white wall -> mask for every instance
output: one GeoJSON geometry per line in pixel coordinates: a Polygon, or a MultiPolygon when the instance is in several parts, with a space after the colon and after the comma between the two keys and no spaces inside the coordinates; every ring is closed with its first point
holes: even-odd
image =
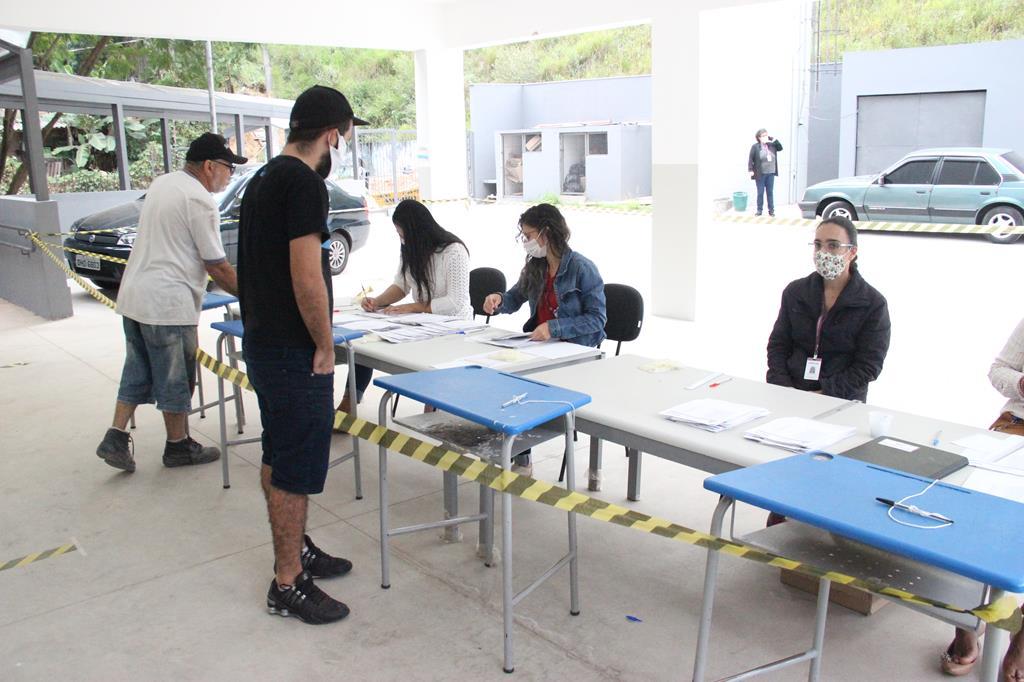
{"type": "Polygon", "coordinates": [[[746,191],[753,198],[755,187],[747,172],[747,157],[757,129],[764,127],[785,146],[779,156],[780,166],[774,194],[778,203],[785,203],[789,190],[795,145],[792,136],[794,113],[792,92],[799,82],[795,63],[800,51],[802,13],[800,0],[782,0],[776,2],[702,12],[700,36],[699,139],[693,141],[698,147],[700,170],[700,197],[704,200],[732,195],[733,191],[746,191]]]}

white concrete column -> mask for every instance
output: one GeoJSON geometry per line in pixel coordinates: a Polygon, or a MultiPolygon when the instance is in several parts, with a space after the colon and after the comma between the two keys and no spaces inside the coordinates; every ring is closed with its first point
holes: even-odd
{"type": "Polygon", "coordinates": [[[652,19],[652,187],[654,207],[652,217],[652,282],[653,312],[658,315],[688,320],[695,319],[697,294],[698,204],[698,118],[699,12],[681,3],[667,3],[667,7],[658,10],[652,19]]]}
{"type": "Polygon", "coordinates": [[[417,168],[421,196],[425,199],[461,198],[467,196],[466,118],[463,64],[463,52],[461,48],[429,48],[415,52],[415,82],[417,145],[417,168]]]}

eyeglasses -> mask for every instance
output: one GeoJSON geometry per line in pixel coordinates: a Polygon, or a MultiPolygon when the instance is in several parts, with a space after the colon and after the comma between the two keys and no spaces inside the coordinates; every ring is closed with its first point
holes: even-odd
{"type": "Polygon", "coordinates": [[[815,252],[823,250],[829,253],[837,253],[844,249],[850,248],[856,245],[849,243],[842,243],[835,240],[826,240],[824,243],[819,240],[815,240],[807,245],[813,247],[815,252]]]}
{"type": "Polygon", "coordinates": [[[237,167],[233,164],[225,162],[218,160],[211,160],[212,162],[225,167],[229,169],[229,171],[233,174],[237,167]]]}
{"type": "Polygon", "coordinates": [[[524,244],[531,240],[536,238],[536,236],[539,236],[540,232],[536,235],[532,237],[528,235],[523,231],[519,231],[515,237],[515,241],[520,244],[524,244]]]}

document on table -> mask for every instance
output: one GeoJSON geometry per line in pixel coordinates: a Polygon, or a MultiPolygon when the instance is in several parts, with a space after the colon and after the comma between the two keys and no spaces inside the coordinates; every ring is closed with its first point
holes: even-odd
{"type": "Polygon", "coordinates": [[[978,433],[965,436],[954,441],[953,444],[963,447],[965,451],[958,453],[966,457],[972,465],[984,465],[998,462],[1008,455],[1024,446],[1024,436],[1014,435],[998,436],[978,433]]]}
{"type": "Polygon", "coordinates": [[[998,472],[985,469],[975,469],[963,484],[963,487],[1012,500],[1024,504],[1024,476],[998,472]]]}
{"type": "Polygon", "coordinates": [[[519,348],[534,343],[530,341],[531,333],[516,333],[498,336],[487,339],[481,339],[481,342],[501,347],[510,348],[519,348]]]}
{"type": "Polygon", "coordinates": [[[786,417],[777,419],[749,430],[743,434],[745,438],[795,452],[804,452],[821,450],[855,434],[857,427],[830,424],[804,418],[786,417]]]}
{"type": "Polygon", "coordinates": [[[516,349],[506,349],[477,354],[463,358],[433,365],[437,369],[441,369],[477,365],[498,370],[503,370],[534,358],[516,349]]]}
{"type": "Polygon", "coordinates": [[[398,328],[399,326],[386,320],[362,318],[335,324],[349,329],[362,331],[379,332],[398,328]]]}
{"type": "Polygon", "coordinates": [[[662,416],[672,421],[686,424],[693,427],[713,432],[720,432],[766,416],[770,414],[769,410],[761,407],[713,399],[697,399],[680,404],[658,413],[662,416]]]}

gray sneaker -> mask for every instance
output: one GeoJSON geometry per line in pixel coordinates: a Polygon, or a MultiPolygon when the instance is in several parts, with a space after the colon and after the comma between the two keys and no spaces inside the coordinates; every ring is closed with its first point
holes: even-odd
{"type": "Polygon", "coordinates": [[[167,467],[176,467],[209,463],[218,460],[221,454],[217,447],[205,447],[190,437],[186,437],[186,439],[176,442],[167,441],[163,455],[163,464],[167,467]]]}
{"type": "Polygon", "coordinates": [[[110,466],[131,473],[135,471],[136,465],[133,456],[134,445],[131,436],[127,433],[114,428],[108,428],[103,439],[96,450],[96,454],[110,466]]]}

